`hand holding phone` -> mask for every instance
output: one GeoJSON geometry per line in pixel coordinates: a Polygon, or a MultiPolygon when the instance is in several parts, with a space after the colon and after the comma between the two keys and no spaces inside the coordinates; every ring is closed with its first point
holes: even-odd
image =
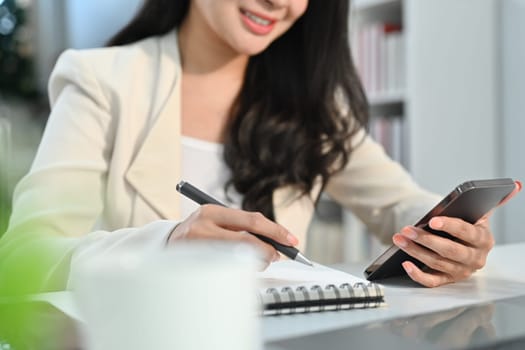
{"type": "MultiPolygon", "coordinates": [[[[445,238],[460,241],[457,237],[452,236],[444,230],[432,229],[429,224],[432,218],[439,216],[443,217],[458,218],[469,224],[471,229],[476,222],[498,205],[512,193],[516,190],[516,184],[511,178],[468,181],[458,186],[414,225],[420,233],[425,233],[413,241],[407,239],[408,251],[412,251],[414,255],[422,256],[426,260],[433,263],[437,260],[441,260],[437,264],[454,265],[447,268],[450,270],[462,264],[461,257],[452,256],[443,258],[440,254],[425,247],[426,243],[432,241],[432,244],[440,243],[442,247],[444,243],[450,245],[441,239],[445,238]],[[431,238],[433,234],[441,237],[439,239],[431,238]]],[[[365,276],[370,280],[382,279],[407,274],[402,264],[410,267],[414,265],[419,270],[428,268],[425,263],[410,255],[394,244],[365,269],[365,276]]],[[[467,243],[461,247],[463,251],[470,248],[467,243]]],[[[491,238],[487,222],[487,227],[482,227],[491,238]]],[[[443,283],[422,283],[429,286],[443,283]]],[[[440,276],[442,281],[449,276],[440,276]]]]}

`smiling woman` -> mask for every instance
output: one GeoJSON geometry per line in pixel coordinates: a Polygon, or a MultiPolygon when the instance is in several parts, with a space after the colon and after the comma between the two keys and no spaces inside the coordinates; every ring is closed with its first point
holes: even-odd
{"type": "MultiPolygon", "coordinates": [[[[358,215],[382,240],[388,243],[410,218],[422,214],[440,198],[421,189],[401,166],[387,157],[381,147],[367,136],[367,102],[351,59],[348,36],[349,1],[263,0],[147,0],[135,18],[102,49],[66,51],[59,60],[49,81],[52,112],[32,169],[18,184],[9,229],[0,243],[0,289],[21,285],[16,276],[33,276],[23,287],[24,292],[66,287],[70,276],[86,261],[125,248],[151,254],[188,240],[248,242],[258,249],[264,264],[280,258],[273,246],[245,232],[251,232],[285,245],[304,247],[305,235],[321,190],[358,215]],[[229,207],[210,205],[191,207],[182,201],[175,187],[180,180],[187,180],[229,207]]],[[[440,255],[436,246],[463,252],[463,256],[487,256],[489,248],[470,242],[437,241],[431,238],[426,240],[429,256],[445,268],[429,272],[413,269],[410,276],[420,283],[435,286],[468,277],[476,265],[475,261],[457,261],[440,255]]],[[[473,225],[442,220],[448,234],[492,237],[487,220],[473,225]]]]}
{"type": "MultiPolygon", "coordinates": [[[[302,0],[285,1],[237,0],[220,1],[196,0],[179,2],[172,13],[179,13],[173,21],[178,30],[178,39],[182,64],[182,107],[181,126],[183,135],[224,145],[224,158],[230,178],[230,189],[241,194],[243,209],[261,211],[266,217],[274,219],[272,194],[277,187],[294,186],[301,196],[311,192],[318,181],[321,186],[333,174],[344,167],[352,146],[346,141],[368,123],[366,99],[352,64],[347,33],[348,3],[343,1],[324,4],[302,0]],[[251,29],[261,25],[252,18],[272,18],[265,35],[257,34],[251,29]],[[335,166],[334,161],[339,158],[343,160],[335,166]],[[342,104],[348,106],[344,110],[338,107],[342,104]],[[336,101],[336,89],[340,98],[336,101]]],[[[149,18],[162,18],[165,9],[159,7],[160,1],[149,1],[141,15],[111,41],[111,45],[122,45],[141,38],[137,30],[149,18]]]]}
{"type": "Polygon", "coordinates": [[[309,0],[276,1],[272,2],[258,1],[240,1],[232,0],[224,1],[202,0],[196,0],[191,2],[187,19],[184,25],[196,27],[206,30],[214,39],[219,38],[237,52],[252,55],[261,52],[277,38],[284,34],[306,10],[309,0]]]}

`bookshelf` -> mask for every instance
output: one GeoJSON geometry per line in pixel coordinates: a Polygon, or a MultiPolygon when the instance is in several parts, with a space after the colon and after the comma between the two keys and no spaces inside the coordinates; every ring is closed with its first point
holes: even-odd
{"type": "MultiPolygon", "coordinates": [[[[374,26],[388,24],[399,24],[402,40],[400,69],[402,73],[402,85],[391,91],[366,82],[371,76],[362,76],[369,101],[372,121],[376,118],[393,118],[402,125],[399,142],[402,150],[401,162],[420,185],[436,193],[445,194],[458,183],[470,179],[501,176],[499,155],[502,148],[502,138],[499,123],[499,26],[499,1],[490,0],[465,1],[449,0],[353,0],[350,22],[352,50],[357,50],[356,64],[361,73],[359,51],[363,52],[362,41],[363,31],[374,26]]],[[[342,216],[343,231],[351,233],[343,235],[344,261],[368,260],[383,248],[364,234],[363,226],[345,211],[342,216]]],[[[497,241],[499,222],[497,213],[492,222],[497,241]]],[[[368,60],[379,60],[373,56],[368,55],[368,60]]],[[[370,38],[370,33],[363,35],[370,38]]]]}
{"type": "Polygon", "coordinates": [[[407,130],[405,151],[407,160],[406,166],[418,182],[436,192],[445,193],[462,178],[496,176],[498,165],[496,152],[499,148],[497,129],[498,85],[497,2],[490,0],[481,0],[476,2],[448,0],[354,0],[351,18],[351,31],[355,33],[375,23],[394,23],[400,25],[403,38],[403,62],[400,67],[403,73],[403,85],[396,91],[374,91],[368,93],[372,117],[383,114],[401,118],[407,130]],[[468,154],[485,154],[484,161],[464,161],[458,149],[468,154]]]}

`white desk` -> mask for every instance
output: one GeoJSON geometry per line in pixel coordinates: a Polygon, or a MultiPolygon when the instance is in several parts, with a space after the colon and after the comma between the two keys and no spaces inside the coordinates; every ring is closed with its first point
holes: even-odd
{"type": "MultiPolygon", "coordinates": [[[[335,333],[341,330],[384,322],[389,320],[412,317],[467,306],[473,306],[516,297],[525,296],[525,242],[517,244],[496,246],[490,254],[485,268],[466,281],[431,289],[420,287],[405,280],[393,280],[382,284],[386,287],[385,295],[388,306],[382,308],[294,315],[263,318],[263,336],[266,344],[276,343],[283,344],[285,340],[318,334],[335,333]]],[[[356,275],[361,275],[365,265],[344,265],[336,267],[356,275]]],[[[512,302],[524,305],[516,305],[521,314],[525,314],[525,297],[512,302]]],[[[525,323],[519,331],[525,336],[525,323]]]]}
{"type": "MultiPolygon", "coordinates": [[[[279,316],[262,318],[262,335],[266,350],[343,349],[365,347],[372,348],[381,347],[410,349],[431,348],[463,348],[467,345],[448,333],[452,327],[470,336],[469,332],[480,326],[488,330],[478,332],[467,339],[470,345],[486,347],[494,339],[500,344],[508,339],[512,342],[524,340],[515,348],[520,348],[525,342],[525,242],[519,244],[496,246],[489,256],[486,267],[467,281],[431,289],[420,287],[406,280],[400,280],[384,283],[387,306],[382,308],[279,316]],[[427,338],[445,337],[448,343],[435,346],[427,338]],[[423,338],[414,340],[414,334],[423,338]]],[[[60,334],[75,334],[77,314],[70,293],[63,292],[41,295],[39,299],[51,304],[69,316],[43,308],[42,316],[32,321],[29,330],[40,329],[43,320],[48,323],[50,319],[61,326],[60,334]]],[[[74,349],[75,339],[56,335],[45,338],[49,341],[62,342],[47,348],[64,349],[74,349]]],[[[361,275],[365,265],[342,265],[337,267],[356,275],[361,275]]],[[[43,338],[33,336],[39,343],[43,338]]],[[[2,334],[0,334],[0,345],[2,345],[2,334]]]]}

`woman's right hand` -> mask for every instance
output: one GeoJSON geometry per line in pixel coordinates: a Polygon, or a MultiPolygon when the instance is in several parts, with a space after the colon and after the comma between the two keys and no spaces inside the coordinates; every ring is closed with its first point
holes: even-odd
{"type": "Polygon", "coordinates": [[[234,209],[211,204],[201,206],[187,218],[175,227],[168,240],[168,244],[172,244],[181,239],[197,239],[220,240],[239,241],[251,244],[259,250],[266,264],[268,264],[279,259],[279,253],[270,245],[264,242],[248,232],[256,233],[265,236],[285,245],[298,245],[298,239],[282,226],[270,220],[260,213],[256,212],[250,212],[238,209],[234,209]]]}

